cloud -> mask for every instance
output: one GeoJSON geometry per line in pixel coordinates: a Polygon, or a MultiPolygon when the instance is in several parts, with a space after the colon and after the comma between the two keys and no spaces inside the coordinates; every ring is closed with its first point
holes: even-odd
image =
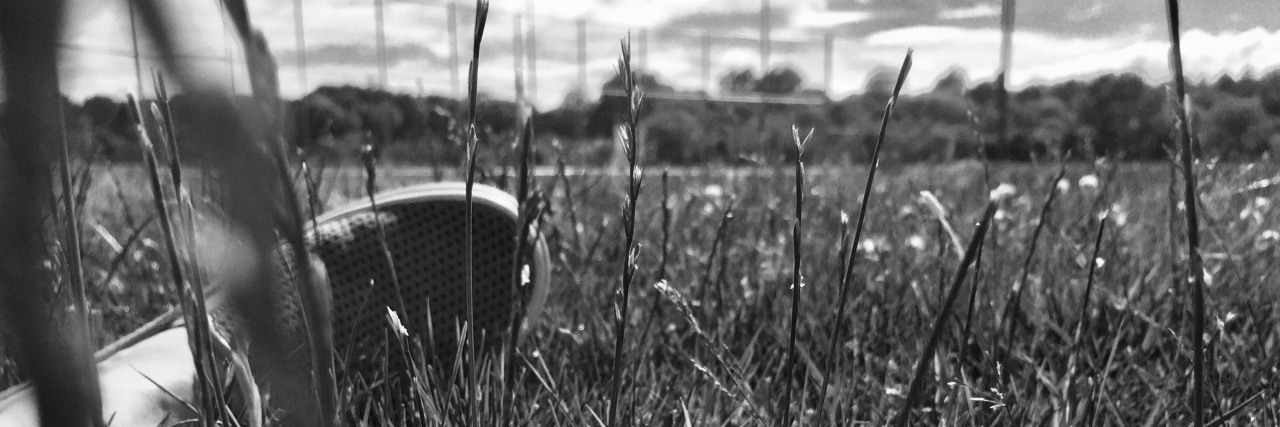
{"type": "MultiPolygon", "coordinates": [[[[494,3],[482,51],[481,84],[491,95],[514,97],[513,52],[517,51],[515,16],[531,5],[539,20],[524,23],[524,29],[536,27],[538,64],[536,88],[541,109],[554,107],[578,84],[578,19],[586,19],[587,96],[592,96],[612,74],[620,40],[630,29],[636,46],[636,58],[669,84],[685,90],[702,89],[708,80],[713,91],[721,75],[733,69],[759,68],[759,16],[761,0],[530,0],[494,3]],[[709,78],[703,78],[702,35],[711,35],[709,78]]],[[[867,77],[878,68],[897,68],[907,47],[916,48],[916,64],[907,88],[912,91],[930,90],[936,77],[957,66],[977,81],[992,78],[998,61],[1000,0],[771,0],[772,66],[793,66],[811,87],[822,87],[824,75],[823,37],[834,34],[832,89],[837,97],[861,90],[867,77]]],[[[1020,86],[1120,71],[1134,71],[1154,82],[1168,78],[1163,0],[1061,0],[1018,3],[1012,84],[1020,86]]],[[[255,25],[265,33],[279,61],[284,96],[297,96],[320,84],[370,84],[377,78],[373,3],[344,0],[306,0],[303,12],[309,66],[305,86],[296,67],[293,0],[248,2],[255,25]]],[[[1219,0],[1211,2],[1183,2],[1185,56],[1189,75],[1196,79],[1253,71],[1256,75],[1280,65],[1280,32],[1273,17],[1280,16],[1280,3],[1272,0],[1219,0]]],[[[425,4],[387,1],[385,19],[391,89],[454,94],[453,72],[465,77],[473,12],[468,4],[456,7],[457,47],[450,45],[448,9],[441,3],[425,4]],[[449,70],[451,50],[459,49],[459,70],[449,70]]],[[[62,67],[64,89],[75,98],[104,92],[116,96],[135,85],[126,3],[116,0],[73,0],[65,43],[104,49],[108,53],[64,50],[62,67]]],[[[192,59],[207,75],[245,90],[239,47],[226,34],[215,2],[175,2],[175,20],[183,31],[184,52],[212,59],[231,53],[236,60],[192,59]]]]}
{"type": "Polygon", "coordinates": [[[941,20],[957,20],[981,18],[999,17],[1001,12],[999,8],[991,4],[979,4],[969,7],[943,10],[937,14],[937,18],[941,20]]]}

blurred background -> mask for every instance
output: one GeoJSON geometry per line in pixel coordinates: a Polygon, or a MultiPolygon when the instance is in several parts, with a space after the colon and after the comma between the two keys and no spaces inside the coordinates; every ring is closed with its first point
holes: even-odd
{"type": "MultiPolygon", "coordinates": [[[[994,158],[1025,160],[1045,153],[1073,151],[1076,155],[1163,159],[1168,139],[1166,98],[1168,34],[1162,0],[1017,2],[996,0],[513,0],[493,2],[480,55],[480,87],[495,135],[512,130],[517,99],[544,113],[534,123],[563,141],[597,141],[582,157],[595,163],[615,158],[607,141],[617,104],[609,101],[621,39],[630,36],[649,105],[645,138],[654,140],[655,160],[672,163],[760,161],[784,153],[791,123],[818,128],[817,138],[842,142],[821,158],[860,162],[905,51],[915,48],[915,60],[899,119],[913,121],[888,159],[941,160],[969,157],[984,150],[994,158]],[[1002,67],[1002,27],[1011,28],[1006,79],[1012,116],[997,126],[1000,85],[993,85],[1002,67]]],[[[307,116],[299,122],[300,146],[316,143],[314,135],[375,139],[378,147],[416,141],[433,125],[438,140],[449,139],[445,123],[457,120],[456,101],[463,99],[475,16],[474,3],[444,0],[262,0],[249,2],[253,24],[263,31],[278,62],[281,94],[307,116]]],[[[1280,149],[1280,86],[1280,2],[1265,0],[1221,0],[1183,5],[1183,51],[1204,138],[1216,144],[1207,151],[1231,157],[1254,158],[1280,149]]],[[[73,103],[99,95],[118,100],[131,91],[149,96],[154,53],[146,37],[139,37],[127,0],[74,0],[62,50],[62,90],[73,103]]],[[[243,56],[215,0],[170,2],[183,33],[182,52],[189,65],[240,93],[249,93],[243,56]]],[[[446,145],[411,158],[453,158],[446,145]]]]}
{"type": "MultiPolygon", "coordinates": [[[[557,107],[568,97],[597,98],[601,84],[612,76],[620,39],[631,33],[639,67],[676,89],[720,93],[720,79],[731,71],[750,70],[759,76],[779,66],[796,70],[806,86],[837,99],[858,92],[878,69],[897,68],[907,47],[917,49],[914,77],[907,86],[909,93],[929,90],[935,81],[956,68],[975,81],[993,78],[999,66],[1001,2],[976,0],[555,0],[494,0],[481,54],[482,90],[495,97],[515,99],[515,69],[524,71],[527,95],[541,110],[557,107]]],[[[320,86],[347,84],[380,87],[399,92],[460,96],[470,52],[475,3],[445,0],[250,0],[253,23],[265,33],[279,62],[284,96],[294,99],[320,86]]],[[[1167,37],[1162,0],[1066,0],[1018,4],[1009,84],[1014,88],[1128,71],[1154,82],[1167,81],[1167,37]]],[[[1189,2],[1183,7],[1187,71],[1195,79],[1262,74],[1280,64],[1280,2],[1261,0],[1189,2]]],[[[138,90],[134,70],[147,74],[154,58],[146,39],[134,44],[130,9],[124,0],[73,0],[64,50],[64,90],[74,98],[138,90]]],[[[188,60],[244,90],[243,58],[214,0],[172,2],[186,28],[188,60]]]]}

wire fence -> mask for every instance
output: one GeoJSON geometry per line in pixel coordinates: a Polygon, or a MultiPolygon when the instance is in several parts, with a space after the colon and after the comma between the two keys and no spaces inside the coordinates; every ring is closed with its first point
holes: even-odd
{"type": "MultiPolygon", "coordinates": [[[[730,71],[750,69],[757,77],[778,66],[787,66],[799,73],[807,87],[833,93],[833,70],[844,40],[829,34],[811,38],[770,37],[770,19],[761,19],[759,28],[736,32],[693,31],[671,27],[632,26],[556,15],[552,5],[528,0],[517,10],[508,3],[491,8],[480,58],[481,91],[496,98],[514,99],[520,86],[527,99],[542,107],[599,97],[602,84],[612,78],[621,40],[630,36],[637,68],[656,76],[663,83],[686,91],[702,91],[708,96],[720,96],[719,79],[730,71]]],[[[357,85],[425,95],[464,96],[475,15],[474,4],[447,0],[363,0],[332,7],[295,0],[290,4],[250,5],[257,25],[265,34],[280,66],[281,90],[286,97],[299,97],[322,85],[357,85]]],[[[118,75],[127,69],[137,80],[128,90],[147,94],[144,77],[156,62],[156,56],[136,33],[110,40],[134,40],[123,45],[71,42],[61,44],[65,55],[90,56],[118,75]]],[[[221,34],[199,34],[206,39],[200,52],[183,52],[178,56],[242,91],[247,90],[243,56],[224,24],[221,34]]],[[[761,17],[769,17],[768,0],[762,0],[761,17]]],[[[118,0],[126,19],[130,13],[124,0],[118,0]]]]}

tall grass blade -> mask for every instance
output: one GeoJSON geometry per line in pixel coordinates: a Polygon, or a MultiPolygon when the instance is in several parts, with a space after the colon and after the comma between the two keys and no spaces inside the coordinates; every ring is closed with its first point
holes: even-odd
{"type": "Polygon", "coordinates": [[[824,362],[823,371],[824,375],[819,396],[820,405],[825,406],[830,378],[834,377],[832,370],[837,362],[836,349],[842,335],[843,321],[846,310],[850,284],[868,209],[879,163],[879,159],[889,124],[901,90],[910,71],[912,64],[913,49],[908,49],[898,75],[893,92],[885,107],[876,144],[874,147],[857,219],[855,225],[853,239],[847,244],[850,248],[843,263],[845,269],[841,272],[839,301],[835,321],[835,329],[828,346],[827,358],[824,362]]]}
{"type": "Polygon", "coordinates": [[[1188,256],[1190,262],[1186,273],[1192,286],[1193,322],[1191,334],[1193,357],[1193,384],[1191,396],[1191,405],[1193,413],[1193,426],[1200,427],[1204,422],[1204,360],[1203,341],[1205,317],[1204,284],[1204,274],[1201,255],[1199,251],[1199,228],[1197,212],[1198,199],[1196,187],[1197,181],[1193,163],[1192,143],[1188,120],[1190,105],[1188,100],[1182,62],[1178,0],[1166,0],[1169,32],[1171,41],[1170,64],[1178,105],[1182,108],[1175,108],[1175,114],[1179,128],[1178,135],[1183,182],[1188,256]]]}
{"type": "Polygon", "coordinates": [[[508,328],[508,341],[504,351],[504,399],[503,403],[504,425],[512,425],[512,406],[514,399],[514,379],[516,366],[514,356],[519,339],[523,308],[521,289],[524,285],[523,276],[526,271],[530,236],[530,229],[533,225],[534,206],[530,205],[530,198],[533,131],[532,114],[525,119],[523,129],[520,135],[519,160],[519,174],[516,194],[518,210],[517,219],[518,229],[515,238],[510,294],[513,299],[511,321],[508,328]]]}
{"type": "Polygon", "coordinates": [[[894,421],[894,425],[899,426],[909,425],[911,413],[921,396],[927,375],[928,365],[934,354],[941,339],[944,327],[970,267],[987,234],[996,206],[995,202],[989,202],[976,228],[949,290],[945,303],[941,306],[937,316],[930,336],[920,357],[917,362],[912,380],[908,388],[903,409],[898,414],[894,421]]]}
{"type": "MultiPolygon", "coordinates": [[[[812,128],[805,137],[801,138],[797,127],[793,126],[792,131],[796,155],[795,168],[795,200],[794,211],[795,217],[792,229],[792,258],[793,262],[792,271],[791,292],[792,302],[788,341],[788,358],[785,374],[785,389],[780,409],[782,416],[780,426],[790,426],[791,414],[790,409],[795,379],[793,378],[797,361],[796,340],[801,298],[801,290],[805,286],[802,271],[802,249],[803,237],[802,233],[804,190],[804,165],[803,161],[804,149],[814,133],[812,128]]],[[[804,411],[802,400],[798,411],[803,418],[804,411]]]]}
{"type": "Polygon", "coordinates": [[[59,104],[58,112],[60,136],[59,163],[62,209],[65,214],[65,224],[63,242],[66,264],[66,274],[72,290],[74,307],[85,334],[86,342],[92,342],[92,333],[88,297],[86,291],[82,262],[82,245],[80,239],[80,225],[76,207],[76,199],[72,194],[72,178],[70,170],[70,144],[66,131],[65,109],[59,104]]]}
{"type": "Polygon", "coordinates": [[[640,191],[642,178],[639,166],[639,151],[638,130],[640,107],[643,95],[637,83],[631,60],[631,41],[629,36],[620,42],[621,53],[617,66],[617,72],[622,78],[624,95],[628,107],[626,123],[622,127],[623,135],[622,146],[628,165],[628,184],[623,215],[623,225],[625,238],[619,302],[615,315],[617,332],[615,337],[612,367],[612,380],[606,426],[613,427],[617,425],[617,413],[620,402],[623,379],[622,367],[626,365],[623,351],[629,310],[630,289],[635,276],[639,251],[635,241],[636,207],[640,191]]]}
{"type": "Polygon", "coordinates": [[[1036,252],[1040,235],[1046,223],[1054,201],[1058,193],[1057,184],[1064,179],[1066,172],[1066,165],[1064,160],[1053,180],[1049,183],[1047,196],[1043,203],[1022,264],[1021,274],[1006,305],[1003,317],[1003,321],[1008,328],[1004,350],[1001,354],[1000,365],[1005,367],[1004,373],[1006,381],[1011,371],[1007,363],[1008,356],[1014,352],[1012,346],[1021,314],[1021,303],[1023,294],[1027,286],[1032,262],[1036,252]]]}
{"type": "Polygon", "coordinates": [[[476,345],[477,335],[474,311],[474,232],[474,206],[473,195],[476,167],[476,152],[479,141],[476,125],[476,119],[478,83],[478,71],[481,45],[490,3],[486,0],[477,0],[473,42],[473,58],[470,64],[468,85],[469,121],[466,155],[465,197],[466,212],[465,225],[466,230],[465,259],[466,291],[466,316],[467,330],[465,341],[467,356],[465,365],[466,371],[465,409],[467,413],[468,426],[474,427],[479,426],[478,389],[479,356],[476,345]]]}
{"type": "MultiPolygon", "coordinates": [[[[169,154],[169,166],[177,218],[176,222],[182,227],[182,240],[173,242],[181,249],[183,259],[186,263],[188,284],[191,288],[192,302],[196,313],[207,313],[204,275],[196,254],[194,214],[189,196],[184,188],[180,157],[173,125],[167,88],[162,75],[157,72],[154,76],[154,84],[157,101],[151,105],[152,117],[160,131],[159,136],[169,154]]],[[[218,417],[229,420],[234,418],[229,411],[223,411],[227,406],[223,393],[212,393],[210,410],[218,417]]],[[[201,330],[193,329],[198,346],[210,352],[214,349],[214,338],[206,326],[201,330]]],[[[220,371],[214,362],[207,367],[212,384],[221,384],[220,371]]]]}
{"type": "Polygon", "coordinates": [[[6,133],[2,139],[7,153],[0,162],[0,232],[0,276],[5,280],[0,286],[0,315],[24,355],[18,363],[36,385],[36,403],[45,425],[101,425],[101,407],[97,383],[83,331],[77,326],[66,328],[48,322],[52,308],[43,292],[50,284],[50,277],[41,267],[42,256],[46,252],[42,237],[42,210],[52,192],[47,171],[46,147],[56,147],[59,135],[56,109],[60,108],[57,59],[64,6],[61,0],[39,2],[0,2],[0,62],[3,66],[4,92],[7,97],[2,118],[6,133]]]}
{"type": "Polygon", "coordinates": [[[175,233],[175,228],[161,180],[156,153],[144,126],[142,111],[135,98],[131,94],[127,100],[133,122],[136,127],[150,181],[153,199],[166,245],[170,273],[188,331],[188,341],[196,366],[196,379],[200,397],[201,420],[203,425],[211,427],[227,418],[213,396],[220,395],[221,390],[213,354],[207,311],[203,305],[204,295],[195,293],[190,287],[182,263],[183,258],[175,233]]]}

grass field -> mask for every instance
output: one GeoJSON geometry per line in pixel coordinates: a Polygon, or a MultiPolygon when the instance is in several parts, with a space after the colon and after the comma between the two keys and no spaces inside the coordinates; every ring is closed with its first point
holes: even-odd
{"type": "MultiPolygon", "coordinates": [[[[990,192],[981,163],[885,168],[874,187],[844,317],[836,318],[841,264],[842,213],[857,212],[865,168],[808,170],[802,252],[804,259],[797,346],[801,362],[793,373],[786,372],[792,253],[791,233],[794,173],[790,168],[673,172],[664,196],[659,168],[648,169],[638,205],[637,241],[641,248],[625,346],[628,363],[621,418],[637,425],[752,425],[776,423],[783,411],[778,402],[788,380],[794,381],[804,423],[814,425],[883,424],[901,408],[908,383],[959,260],[936,216],[920,199],[922,190],[936,195],[963,242],[967,240],[990,192]],[[838,324],[844,328],[835,354],[826,348],[838,324]],[[670,205],[670,226],[663,230],[662,198],[670,205]],[[828,396],[820,396],[822,381],[830,378],[828,396]]],[[[1188,420],[1187,292],[1178,279],[1183,265],[1178,218],[1169,213],[1167,164],[1072,164],[1061,183],[1052,183],[1057,164],[992,165],[989,186],[1011,194],[1000,206],[976,271],[971,270],[930,367],[925,399],[915,412],[918,423],[956,425],[1080,425],[1177,425],[1188,420]],[[1006,345],[1008,326],[999,320],[1030,259],[1016,335],[1006,345]],[[1084,293],[1101,213],[1110,215],[1099,251],[1095,286],[1084,293]],[[1032,234],[1049,191],[1057,192],[1035,250],[1028,258],[1032,234]]],[[[625,177],[574,173],[534,180],[552,203],[543,228],[554,262],[551,299],[519,350],[521,374],[515,406],[521,425],[595,425],[603,418],[612,377],[613,304],[622,260],[620,215],[625,177]]],[[[1264,185],[1280,171],[1274,164],[1202,166],[1203,241],[1210,320],[1206,334],[1210,420],[1248,402],[1225,425],[1276,425],[1275,369],[1280,360],[1275,259],[1280,252],[1280,210],[1272,202],[1280,187],[1264,185]]],[[[143,174],[131,167],[95,168],[84,211],[86,260],[99,346],[174,305],[157,227],[145,226],[120,260],[107,235],[123,246],[151,213],[143,174]]],[[[343,173],[321,185],[329,208],[362,196],[359,174],[343,173]]],[[[383,190],[434,179],[384,168],[383,190]]],[[[4,385],[15,381],[15,371],[5,368],[4,385]]]]}
{"type": "MultiPolygon", "coordinates": [[[[491,351],[457,358],[468,362],[414,370],[408,395],[395,395],[385,383],[344,380],[311,396],[268,394],[268,403],[295,401],[303,409],[333,391],[345,422],[360,425],[719,426],[798,425],[1280,425],[1276,383],[1280,358],[1275,261],[1280,253],[1280,168],[1274,162],[1230,165],[1195,158],[1187,109],[1172,101],[1182,164],[1149,163],[885,165],[871,186],[876,168],[804,168],[800,161],[747,169],[644,169],[638,124],[641,106],[627,39],[617,66],[627,108],[618,115],[626,171],[543,173],[531,181],[545,205],[538,227],[552,258],[552,296],[510,359],[491,351]],[[504,362],[512,362],[511,395],[505,391],[504,362]]],[[[151,189],[165,197],[159,172],[132,165],[89,165],[63,157],[62,190],[44,188],[41,150],[13,150],[6,175],[6,197],[29,201],[56,194],[49,202],[7,206],[14,220],[5,266],[19,274],[3,300],[42,387],[76,394],[90,388],[76,382],[75,346],[43,324],[44,272],[52,276],[54,308],[79,303],[70,271],[82,257],[92,344],[99,348],[180,303],[189,318],[203,318],[205,309],[196,289],[179,296],[175,288],[199,282],[169,269],[187,263],[208,242],[191,234],[174,240],[166,211],[183,212],[183,203],[152,203],[151,189]],[[42,257],[20,251],[42,246],[50,250],[42,257]],[[59,211],[71,212],[80,222],[59,220],[59,211]],[[78,222],[80,233],[59,234],[78,222]]],[[[193,196],[197,222],[242,226],[255,248],[266,250],[301,222],[288,200],[307,191],[272,187],[287,159],[258,145],[267,130],[222,116],[218,147],[208,153],[222,177],[190,169],[182,183],[193,196]]],[[[33,106],[10,109],[9,131],[37,142],[53,141],[57,108],[33,88],[57,89],[49,74],[14,60],[6,66],[13,98],[33,106]]],[[[471,180],[481,139],[476,123],[477,62],[470,68],[468,133],[455,135],[466,151],[467,170],[382,167],[381,190],[439,179],[471,180]]],[[[319,193],[300,202],[332,208],[364,198],[372,182],[353,164],[319,171],[319,193]]],[[[260,322],[247,330],[255,354],[274,364],[256,373],[292,386],[286,352],[260,322]]],[[[278,101],[268,87],[275,67],[242,14],[234,15],[249,53],[258,101],[278,101]]],[[[1168,0],[1173,99],[1186,100],[1176,1],[1168,0]]],[[[43,416],[79,417],[94,395],[45,395],[43,416]]],[[[215,398],[217,385],[198,375],[203,425],[214,425],[230,405],[215,398]]],[[[876,161],[912,58],[909,50],[885,110],[871,165],[876,161]]],[[[489,162],[477,180],[514,191],[513,167],[489,162]]],[[[7,353],[0,356],[0,389],[24,379],[7,353]]],[[[57,40],[55,26],[32,23],[9,34],[57,40]]],[[[488,3],[477,2],[472,56],[478,59],[488,3]]],[[[485,141],[502,162],[530,161],[529,152],[507,157],[508,141],[485,141]]],[[[215,363],[211,345],[191,339],[198,365],[215,363]]],[[[421,363],[423,337],[411,335],[401,354],[421,363]]],[[[46,66],[57,64],[50,46],[25,52],[46,66]]],[[[177,143],[171,127],[155,126],[157,141],[177,143]]],[[[210,277],[237,272],[201,259],[210,277]]],[[[172,118],[166,105],[152,107],[151,120],[172,118]]],[[[231,113],[232,105],[213,99],[212,113],[231,113]]],[[[793,129],[796,157],[805,158],[799,130],[793,129]]],[[[188,322],[189,333],[206,334],[204,322],[188,322]]],[[[157,10],[141,1],[142,13],[158,20],[157,10]]],[[[375,170],[371,145],[365,147],[369,171],[375,170]]],[[[144,112],[136,108],[131,115],[141,130],[144,112]]],[[[311,327],[308,340],[327,337],[311,327]]],[[[388,335],[400,320],[389,315],[388,335]]]]}

